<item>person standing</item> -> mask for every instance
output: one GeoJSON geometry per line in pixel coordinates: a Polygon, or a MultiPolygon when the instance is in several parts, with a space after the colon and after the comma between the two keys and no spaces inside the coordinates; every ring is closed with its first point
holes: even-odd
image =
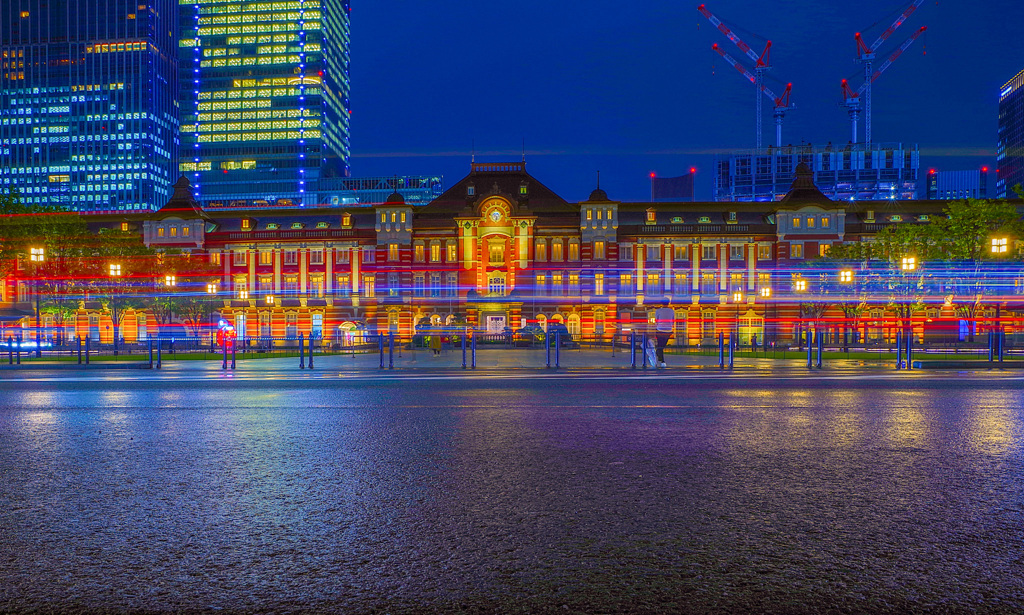
{"type": "Polygon", "coordinates": [[[664,352],[669,340],[672,336],[675,322],[675,313],[673,309],[669,307],[670,301],[667,297],[663,299],[662,304],[655,312],[656,354],[658,362],[657,367],[665,368],[667,365],[664,358],[664,352]]]}

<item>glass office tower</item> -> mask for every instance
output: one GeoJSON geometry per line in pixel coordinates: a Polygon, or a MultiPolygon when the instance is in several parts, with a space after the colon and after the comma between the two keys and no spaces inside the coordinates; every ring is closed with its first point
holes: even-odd
{"type": "Polygon", "coordinates": [[[169,198],[177,175],[178,135],[176,38],[172,35],[177,0],[1,0],[0,5],[0,190],[18,188],[24,201],[31,204],[59,204],[78,211],[116,211],[160,208],[169,198]]]}
{"type": "Polygon", "coordinates": [[[212,206],[233,206],[251,202],[259,204],[316,203],[319,178],[346,177],[349,173],[349,0],[179,0],[181,38],[179,44],[183,114],[180,170],[190,177],[197,199],[212,206]]]}
{"type": "Polygon", "coordinates": [[[1017,198],[1013,187],[1024,182],[1024,69],[1002,87],[999,96],[997,140],[997,160],[998,164],[996,190],[996,198],[1017,198]]]}

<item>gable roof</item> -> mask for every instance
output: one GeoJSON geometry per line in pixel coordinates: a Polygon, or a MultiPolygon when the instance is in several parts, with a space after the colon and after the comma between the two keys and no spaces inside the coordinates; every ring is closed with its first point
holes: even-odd
{"type": "Polygon", "coordinates": [[[514,215],[569,215],[578,216],[578,209],[553,192],[538,180],[526,172],[525,162],[508,163],[472,163],[470,173],[428,204],[417,209],[416,216],[445,216],[476,215],[476,208],[483,199],[492,196],[501,196],[512,202],[514,215]],[[525,184],[527,192],[524,196],[520,193],[520,188],[525,184]],[[468,194],[469,186],[473,186],[473,195],[468,194]]]}

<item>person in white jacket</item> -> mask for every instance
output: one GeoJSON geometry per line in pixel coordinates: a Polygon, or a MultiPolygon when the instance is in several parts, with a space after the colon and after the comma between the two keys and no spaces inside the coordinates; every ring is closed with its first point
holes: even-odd
{"type": "Polygon", "coordinates": [[[669,307],[670,301],[667,297],[663,299],[662,304],[655,312],[656,353],[659,367],[663,368],[667,367],[664,357],[664,350],[673,333],[675,318],[675,313],[673,309],[669,307]]]}

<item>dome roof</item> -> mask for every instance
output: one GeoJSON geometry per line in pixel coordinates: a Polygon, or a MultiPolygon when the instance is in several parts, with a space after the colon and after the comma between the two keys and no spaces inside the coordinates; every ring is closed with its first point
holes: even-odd
{"type": "Polygon", "coordinates": [[[404,204],[405,200],[403,196],[398,192],[396,191],[387,197],[385,204],[404,204]]]}
{"type": "Polygon", "coordinates": [[[605,191],[599,188],[597,188],[591,193],[588,199],[590,201],[610,201],[605,191]]]}

